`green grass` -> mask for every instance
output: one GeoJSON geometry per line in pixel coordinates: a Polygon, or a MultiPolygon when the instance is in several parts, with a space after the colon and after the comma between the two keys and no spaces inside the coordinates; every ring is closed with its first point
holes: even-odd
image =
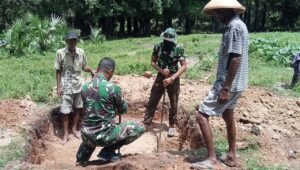
{"type": "MultiPolygon", "coordinates": [[[[269,166],[265,164],[264,159],[262,155],[259,151],[260,146],[254,137],[248,136],[245,140],[249,145],[248,147],[242,150],[238,150],[237,153],[239,157],[243,160],[242,168],[244,169],[251,170],[280,170],[287,169],[288,167],[284,165],[276,165],[269,166]]],[[[226,154],[226,153],[228,149],[228,143],[226,137],[223,133],[219,131],[215,131],[214,134],[214,140],[215,140],[214,144],[216,151],[217,154],[220,155],[226,154]]]]}
{"type": "Polygon", "coordinates": [[[1,152],[0,155],[0,169],[1,169],[10,161],[16,160],[24,156],[25,152],[24,147],[23,149],[21,145],[20,147],[20,143],[23,143],[19,141],[13,141],[13,142],[4,148],[0,147],[1,152]]]}
{"type": "MultiPolygon", "coordinates": [[[[1,48],[0,51],[0,99],[15,98],[19,98],[29,94],[35,102],[49,102],[54,100],[51,95],[52,89],[55,85],[55,72],[53,68],[55,56],[55,51],[42,54],[31,54],[21,57],[8,57],[1,48]]],[[[87,52],[89,66],[95,70],[100,59],[106,56],[114,58],[117,65],[116,70],[116,74],[122,75],[129,74],[137,74],[142,75],[144,71],[149,70],[155,71],[150,67],[150,61],[153,45],[161,41],[158,37],[150,37],[146,38],[132,38],[117,40],[106,41],[101,44],[95,44],[88,41],[83,41],[78,45],[87,52]]],[[[221,34],[192,34],[194,35],[179,36],[178,43],[184,47],[186,56],[192,59],[196,59],[200,61],[193,67],[188,69],[185,78],[192,79],[199,79],[208,78],[209,82],[213,82],[215,75],[215,70],[217,62],[217,55],[220,42],[221,34]]],[[[279,83],[286,84],[290,84],[292,74],[292,70],[288,69],[283,66],[276,66],[269,63],[260,62],[254,54],[250,56],[250,67],[249,84],[259,86],[269,87],[273,88],[275,84],[279,83]]],[[[299,38],[298,33],[282,33],[276,32],[274,33],[268,33],[250,34],[250,40],[261,37],[264,38],[275,38],[284,41],[288,41],[296,43],[299,38]]],[[[300,96],[300,90],[280,90],[280,94],[300,96]]],[[[87,73],[83,76],[89,76],[87,73]]]]}

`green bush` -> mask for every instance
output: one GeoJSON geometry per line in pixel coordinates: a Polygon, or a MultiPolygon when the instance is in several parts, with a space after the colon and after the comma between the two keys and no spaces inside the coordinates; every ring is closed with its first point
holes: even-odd
{"type": "Polygon", "coordinates": [[[11,55],[17,56],[21,56],[28,53],[44,52],[59,47],[63,44],[63,38],[67,30],[68,30],[66,22],[61,18],[53,15],[50,19],[42,19],[35,15],[28,13],[22,17],[15,20],[11,27],[5,31],[3,37],[8,43],[5,48],[11,55]]]}
{"type": "Polygon", "coordinates": [[[252,41],[251,41],[250,45],[249,54],[261,61],[269,62],[274,64],[277,65],[282,65],[287,66],[291,63],[291,58],[296,52],[300,51],[300,45],[298,44],[288,42],[284,41],[280,41],[277,39],[270,39],[258,38],[252,41]]]}
{"type": "Polygon", "coordinates": [[[90,40],[94,43],[103,43],[105,40],[106,39],[104,35],[102,34],[101,33],[101,28],[93,28],[92,26],[91,31],[90,40]]]}

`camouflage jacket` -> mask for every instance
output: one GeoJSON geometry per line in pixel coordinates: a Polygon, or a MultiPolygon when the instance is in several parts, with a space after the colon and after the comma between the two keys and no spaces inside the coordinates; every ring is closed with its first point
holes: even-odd
{"type": "Polygon", "coordinates": [[[181,47],[177,45],[174,46],[170,53],[167,52],[163,50],[163,43],[158,43],[160,44],[155,45],[153,51],[153,56],[157,57],[158,66],[163,69],[168,68],[172,74],[176,73],[178,69],[178,61],[186,59],[185,58],[184,53],[184,49],[181,47]]]}
{"type": "Polygon", "coordinates": [[[117,85],[108,81],[103,74],[99,74],[96,76],[89,82],[83,85],[82,90],[82,97],[84,105],[84,116],[81,131],[88,135],[93,135],[97,134],[98,135],[101,133],[105,134],[106,133],[115,127],[115,121],[116,113],[123,114],[127,112],[128,106],[127,101],[123,100],[122,95],[121,88],[117,85]]]}

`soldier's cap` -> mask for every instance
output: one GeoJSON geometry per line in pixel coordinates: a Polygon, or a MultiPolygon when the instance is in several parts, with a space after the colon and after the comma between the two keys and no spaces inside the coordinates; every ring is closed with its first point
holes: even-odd
{"type": "Polygon", "coordinates": [[[167,28],[164,32],[162,32],[160,36],[162,40],[166,40],[172,42],[176,44],[177,38],[177,34],[175,29],[171,28],[167,28]]]}
{"type": "Polygon", "coordinates": [[[5,40],[0,40],[0,47],[5,46],[7,43],[5,40]]]}
{"type": "Polygon", "coordinates": [[[202,11],[205,14],[211,16],[215,16],[216,14],[216,9],[233,9],[236,14],[240,14],[245,12],[246,10],[246,8],[240,4],[237,0],[212,0],[206,4],[202,11]]]}
{"type": "Polygon", "coordinates": [[[70,31],[68,32],[67,33],[65,39],[66,40],[74,39],[79,40],[79,38],[76,32],[74,31],[70,31]]]}

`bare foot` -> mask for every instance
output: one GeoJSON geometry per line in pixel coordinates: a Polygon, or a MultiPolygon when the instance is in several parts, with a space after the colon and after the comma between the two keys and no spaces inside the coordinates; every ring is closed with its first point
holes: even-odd
{"type": "Polygon", "coordinates": [[[231,156],[228,154],[229,155],[225,155],[220,158],[221,162],[230,167],[238,167],[239,165],[235,157],[231,156]]]}
{"type": "Polygon", "coordinates": [[[63,145],[67,143],[68,139],[68,134],[64,135],[62,140],[61,143],[63,145]]]}
{"type": "Polygon", "coordinates": [[[80,139],[80,132],[75,129],[72,129],[72,132],[75,137],[79,139],[80,139]]]}
{"type": "Polygon", "coordinates": [[[209,159],[207,159],[201,162],[199,162],[193,163],[191,167],[194,169],[217,169],[215,170],[223,169],[217,161],[209,159]]]}

